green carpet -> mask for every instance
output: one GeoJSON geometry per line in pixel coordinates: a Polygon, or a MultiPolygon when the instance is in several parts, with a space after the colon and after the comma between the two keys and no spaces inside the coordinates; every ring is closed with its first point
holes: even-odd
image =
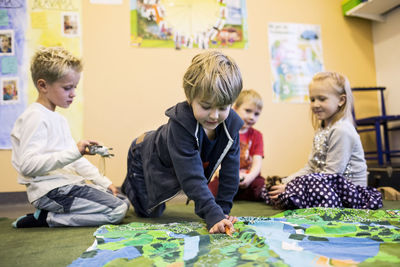
{"type": "MultiPolygon", "coordinates": [[[[66,266],[81,255],[94,241],[93,234],[98,227],[43,228],[15,229],[11,226],[13,219],[5,218],[0,218],[0,234],[2,241],[0,245],[0,266],[66,266]]],[[[157,219],[139,218],[130,210],[122,223],[125,224],[133,222],[167,223],[189,221],[202,221],[194,213],[193,201],[188,206],[178,203],[167,203],[167,208],[163,216],[157,219]]],[[[282,211],[261,203],[241,201],[234,202],[234,205],[231,214],[235,216],[262,216],[266,217],[274,215],[282,211]]],[[[400,209],[400,201],[384,201],[384,205],[383,209],[400,209]]]]}

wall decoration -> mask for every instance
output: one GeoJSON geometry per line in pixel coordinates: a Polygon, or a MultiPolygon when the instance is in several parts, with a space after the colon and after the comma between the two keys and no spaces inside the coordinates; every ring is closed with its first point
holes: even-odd
{"type": "Polygon", "coordinates": [[[27,8],[24,0],[0,1],[0,85],[1,89],[0,100],[0,149],[11,149],[11,141],[10,134],[15,121],[24,110],[27,104],[26,94],[27,88],[27,79],[26,56],[25,45],[26,23],[27,8]]]}
{"type": "Polygon", "coordinates": [[[13,45],[15,41],[14,38],[14,31],[12,30],[0,30],[0,53],[2,56],[13,55],[14,55],[14,50],[13,45]]]}
{"type": "Polygon", "coordinates": [[[247,48],[247,18],[245,0],[131,0],[131,45],[138,47],[155,47],[180,49],[187,48],[199,48],[203,49],[214,48],[247,48]]]}
{"type": "Polygon", "coordinates": [[[2,89],[3,87],[2,93],[0,99],[0,103],[4,105],[5,104],[14,104],[18,102],[19,100],[19,88],[18,77],[11,77],[7,78],[2,78],[0,81],[0,85],[2,89]]]}
{"type": "Polygon", "coordinates": [[[270,60],[272,75],[273,102],[282,102],[301,103],[308,102],[309,98],[308,93],[308,85],[314,74],[324,69],[323,64],[321,37],[320,25],[297,24],[291,23],[270,23],[268,32],[270,60]]]}
{"type": "Polygon", "coordinates": [[[65,12],[61,14],[62,24],[61,22],[62,27],[61,31],[63,36],[74,37],[76,37],[80,35],[79,18],[79,13],[75,12],[65,12]]]}

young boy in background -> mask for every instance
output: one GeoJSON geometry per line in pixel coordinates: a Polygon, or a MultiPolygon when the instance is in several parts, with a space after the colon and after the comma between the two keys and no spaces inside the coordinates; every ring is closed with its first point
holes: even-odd
{"type": "MultiPolygon", "coordinates": [[[[245,123],[239,131],[240,135],[240,180],[239,189],[235,199],[239,200],[262,201],[261,193],[265,185],[265,179],[260,175],[262,164],[262,160],[264,156],[263,149],[263,140],[262,133],[255,129],[253,127],[258,120],[262,110],[263,104],[261,96],[254,90],[250,89],[251,90],[243,90],[238,97],[233,108],[245,123]]],[[[216,197],[218,190],[219,177],[216,177],[210,182],[209,187],[216,197]]]]}
{"type": "Polygon", "coordinates": [[[160,217],[165,209],[165,202],[177,195],[181,189],[195,204],[195,213],[205,220],[210,233],[225,233],[226,227],[233,231],[233,222],[237,219],[229,215],[239,182],[239,130],[243,123],[239,116],[231,109],[231,105],[236,99],[242,89],[242,81],[241,74],[237,65],[231,58],[217,51],[209,51],[196,55],[193,59],[183,78],[183,86],[187,100],[176,105],[165,111],[170,120],[155,131],[148,132],[133,141],[128,154],[128,173],[121,189],[126,194],[134,207],[137,214],[143,217],[160,217]],[[215,199],[207,185],[219,165],[221,165],[220,176],[220,183],[218,195],[215,199]]]}
{"type": "Polygon", "coordinates": [[[29,202],[38,210],[33,214],[28,214],[17,219],[12,225],[17,228],[39,227],[76,226],[94,226],[111,223],[115,224],[121,222],[125,215],[128,208],[128,203],[117,197],[117,189],[108,178],[100,174],[97,168],[82,156],[89,154],[88,147],[99,143],[91,140],[81,140],[76,144],[71,135],[67,120],[61,115],[55,111],[56,107],[67,108],[72,104],[82,69],[82,64],[80,60],[61,47],[40,48],[33,57],[31,65],[31,73],[34,84],[38,91],[38,97],[35,103],[31,104],[17,120],[11,133],[12,147],[12,164],[19,173],[18,183],[26,185],[29,202]],[[86,184],[85,180],[90,180],[94,184],[86,184]]]}

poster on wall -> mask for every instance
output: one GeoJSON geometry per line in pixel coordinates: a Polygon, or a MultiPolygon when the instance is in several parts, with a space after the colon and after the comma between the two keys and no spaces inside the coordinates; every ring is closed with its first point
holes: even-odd
{"type": "Polygon", "coordinates": [[[236,48],[240,49],[247,48],[247,23],[246,0],[135,0],[131,0],[131,45],[138,47],[150,47],[184,49],[185,48],[198,48],[202,49],[215,48],[236,48]]]}
{"type": "MultiPolygon", "coordinates": [[[[78,57],[82,58],[82,40],[81,36],[82,32],[81,22],[82,6],[82,1],[78,0],[54,0],[50,1],[36,0],[27,0],[28,4],[28,28],[27,32],[28,40],[27,44],[28,50],[28,58],[31,59],[36,50],[40,47],[62,46],[78,57]]],[[[57,108],[57,111],[67,118],[70,126],[72,135],[76,141],[83,137],[83,102],[82,91],[83,78],[81,77],[74,100],[68,109],[57,108]]],[[[28,93],[28,103],[34,102],[37,97],[37,91],[32,82],[29,80],[28,93]]]]}
{"type": "Polygon", "coordinates": [[[304,103],[309,101],[308,90],[308,85],[314,74],[324,69],[323,62],[320,25],[316,25],[287,23],[269,23],[268,32],[270,60],[272,75],[273,101],[276,102],[299,103],[304,103]]]}
{"type": "Polygon", "coordinates": [[[25,0],[5,1],[0,1],[0,84],[1,88],[0,103],[0,149],[11,149],[11,142],[10,133],[15,122],[19,115],[23,112],[27,105],[27,93],[26,52],[25,41],[27,9],[25,0]]]}

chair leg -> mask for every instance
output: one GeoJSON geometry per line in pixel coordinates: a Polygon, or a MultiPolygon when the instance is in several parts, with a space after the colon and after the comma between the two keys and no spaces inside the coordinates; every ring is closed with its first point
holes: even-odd
{"type": "Polygon", "coordinates": [[[384,143],[385,149],[386,163],[389,164],[391,163],[391,159],[390,152],[391,154],[390,148],[388,130],[387,122],[384,122],[383,125],[383,133],[384,143]]]}
{"type": "Polygon", "coordinates": [[[376,142],[377,150],[378,163],[379,165],[383,165],[384,163],[383,158],[382,143],[381,130],[381,126],[379,121],[377,120],[375,123],[376,142]]]}

